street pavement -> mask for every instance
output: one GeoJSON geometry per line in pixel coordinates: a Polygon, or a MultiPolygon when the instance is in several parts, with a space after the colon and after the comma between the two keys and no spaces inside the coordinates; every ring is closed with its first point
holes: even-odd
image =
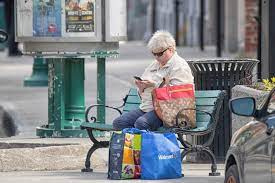
{"type": "MultiPolygon", "coordinates": [[[[82,173],[81,170],[84,166],[86,154],[91,145],[88,139],[80,138],[13,138],[4,138],[0,139],[0,182],[8,183],[23,182],[33,182],[46,183],[51,182],[58,183],[73,182],[82,183],[90,181],[97,182],[110,182],[107,178],[108,162],[108,148],[96,150],[91,159],[91,166],[94,170],[94,173],[82,173]]],[[[218,169],[217,171],[221,173],[221,176],[213,177],[209,177],[208,174],[211,168],[211,164],[195,164],[184,162],[182,163],[184,177],[180,179],[174,179],[167,181],[170,182],[198,183],[210,182],[222,183],[224,179],[224,164],[218,164],[218,169]]],[[[123,182],[152,182],[154,181],[136,180],[127,180],[123,182]]],[[[153,182],[168,182],[165,180],[159,180],[153,182]]],[[[122,182],[120,181],[111,181],[114,182],[122,182]]]]}
{"type": "MultiPolygon", "coordinates": [[[[82,139],[48,138],[42,139],[35,136],[35,127],[47,124],[48,112],[48,91],[47,87],[23,87],[24,78],[30,76],[32,72],[32,68],[33,58],[29,56],[13,57],[8,57],[6,52],[0,52],[0,105],[5,110],[9,112],[18,128],[18,134],[10,138],[0,138],[0,182],[86,182],[90,181],[97,182],[106,182],[107,158],[108,150],[96,151],[93,161],[97,170],[95,174],[80,173],[80,169],[83,167],[86,153],[90,146],[89,139],[82,139]]],[[[122,99],[126,94],[129,88],[133,86],[133,75],[141,75],[145,67],[152,61],[153,57],[142,42],[126,42],[120,44],[120,54],[118,58],[108,58],[106,64],[106,105],[118,106],[122,103],[122,99]]],[[[219,165],[219,169],[222,175],[218,177],[207,177],[211,166],[208,164],[186,164],[184,170],[186,177],[175,180],[169,180],[169,182],[223,182],[223,174],[224,169],[223,164],[219,165]]],[[[86,106],[96,103],[96,59],[85,59],[85,100],[86,106]]],[[[215,47],[207,47],[203,53],[197,47],[181,47],[177,49],[179,55],[187,59],[215,58],[215,47]]],[[[116,115],[107,110],[106,118],[109,124],[116,115]]],[[[228,54],[223,55],[227,58],[234,58],[236,55],[228,54]]]]}
{"type": "Polygon", "coordinates": [[[0,178],[1,182],[6,183],[18,183],[16,182],[25,183],[81,183],[85,183],[92,182],[96,183],[107,182],[117,182],[115,183],[123,182],[123,183],[127,182],[150,183],[154,182],[161,183],[168,183],[166,182],[173,183],[223,183],[224,176],[212,177],[206,176],[193,174],[179,179],[159,180],[107,180],[107,175],[104,171],[92,173],[82,173],[78,171],[56,171],[52,172],[44,171],[35,171],[37,172],[31,171],[33,172],[14,172],[0,173],[0,178]]]}

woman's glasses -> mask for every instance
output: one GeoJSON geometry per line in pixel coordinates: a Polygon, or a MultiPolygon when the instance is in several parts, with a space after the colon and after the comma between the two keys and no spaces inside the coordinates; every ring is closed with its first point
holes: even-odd
{"type": "Polygon", "coordinates": [[[161,52],[156,53],[152,52],[153,55],[159,57],[161,57],[164,53],[164,52],[168,50],[170,48],[168,48],[166,49],[161,52]]]}

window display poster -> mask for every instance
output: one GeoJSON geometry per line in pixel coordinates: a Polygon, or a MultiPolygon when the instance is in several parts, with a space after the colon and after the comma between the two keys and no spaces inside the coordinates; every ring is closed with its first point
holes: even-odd
{"type": "Polygon", "coordinates": [[[65,9],[66,15],[65,13],[66,31],[67,33],[72,32],[70,33],[76,32],[80,33],[81,32],[94,32],[95,30],[95,24],[94,26],[95,18],[95,0],[65,0],[65,9]]]}
{"type": "Polygon", "coordinates": [[[61,0],[33,0],[33,36],[40,37],[60,37],[61,35],[61,0]]]}

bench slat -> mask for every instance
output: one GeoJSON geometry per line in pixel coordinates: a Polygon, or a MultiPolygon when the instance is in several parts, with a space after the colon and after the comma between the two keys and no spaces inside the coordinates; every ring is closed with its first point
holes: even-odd
{"type": "Polygon", "coordinates": [[[209,122],[200,122],[198,123],[197,121],[196,126],[199,127],[206,127],[207,128],[209,124],[209,122]]]}
{"type": "Polygon", "coordinates": [[[195,91],[195,97],[198,98],[204,98],[213,97],[217,98],[221,92],[220,90],[197,90],[199,91],[195,91]]]}
{"type": "MultiPolygon", "coordinates": [[[[215,98],[198,98],[200,99],[196,99],[196,105],[197,107],[202,106],[214,106],[214,104],[217,99],[215,98]]],[[[127,102],[126,102],[125,106],[126,108],[129,104],[130,106],[133,105],[140,104],[140,99],[138,99],[133,96],[128,96],[127,102]]]]}
{"type": "Polygon", "coordinates": [[[209,115],[200,113],[196,113],[196,120],[199,121],[209,121],[210,120],[210,116],[209,115]]]}
{"type": "Polygon", "coordinates": [[[198,98],[200,99],[196,99],[196,106],[214,106],[215,102],[216,102],[217,98],[198,98]]]}
{"type": "Polygon", "coordinates": [[[207,130],[207,127],[203,126],[205,127],[198,127],[191,130],[195,132],[200,131],[207,130]]]}
{"type": "MultiPolygon", "coordinates": [[[[197,90],[199,91],[195,91],[195,96],[198,97],[205,97],[203,98],[208,97],[216,97],[222,92],[219,90],[197,90]]],[[[138,95],[138,93],[136,89],[132,88],[131,88],[128,94],[131,95],[138,95]]]]}
{"type": "Polygon", "coordinates": [[[210,116],[205,116],[207,115],[202,116],[200,115],[196,115],[196,122],[197,124],[202,123],[208,122],[209,124],[210,120],[210,116]]]}
{"type": "Polygon", "coordinates": [[[136,109],[138,109],[139,105],[140,104],[130,104],[126,103],[123,109],[123,111],[128,111],[136,109]]]}
{"type": "Polygon", "coordinates": [[[205,111],[212,112],[214,110],[214,106],[196,106],[196,109],[205,111]]]}
{"type": "Polygon", "coordinates": [[[140,98],[138,97],[140,96],[128,96],[126,104],[131,103],[136,103],[140,104],[141,102],[140,98]]]}
{"type": "MultiPolygon", "coordinates": [[[[215,101],[218,99],[214,97],[209,98],[211,97],[203,97],[201,98],[196,98],[196,105],[200,106],[203,105],[213,106],[215,101]]],[[[129,104],[140,104],[141,100],[140,100],[139,96],[128,96],[126,103],[126,105],[129,104]]]]}
{"type": "Polygon", "coordinates": [[[102,131],[110,131],[114,130],[112,124],[96,123],[98,122],[91,123],[87,122],[83,122],[81,125],[81,127],[87,128],[91,128],[102,131]]]}
{"type": "Polygon", "coordinates": [[[129,95],[133,95],[137,96],[138,94],[137,90],[135,88],[131,88],[128,94],[129,95]]]}
{"type": "MultiPolygon", "coordinates": [[[[123,108],[123,112],[127,112],[131,110],[136,109],[139,107],[139,104],[128,104],[123,108]]],[[[214,109],[214,106],[196,106],[196,109],[206,111],[211,113],[214,109]]],[[[197,111],[197,114],[201,114],[202,112],[197,111]]]]}
{"type": "MultiPolygon", "coordinates": [[[[196,99],[196,105],[199,106],[203,106],[201,105],[205,106],[205,105],[209,106],[213,106],[215,102],[218,99],[214,98],[198,98],[200,99],[196,99]]],[[[128,97],[127,101],[125,105],[132,104],[140,104],[141,101],[133,96],[128,96],[128,97]]]]}

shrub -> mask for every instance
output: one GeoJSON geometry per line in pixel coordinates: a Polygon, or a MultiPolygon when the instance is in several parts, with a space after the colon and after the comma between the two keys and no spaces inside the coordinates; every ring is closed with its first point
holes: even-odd
{"type": "Polygon", "coordinates": [[[275,77],[270,78],[272,79],[264,79],[262,80],[264,84],[265,90],[270,91],[275,87],[275,77]]]}

